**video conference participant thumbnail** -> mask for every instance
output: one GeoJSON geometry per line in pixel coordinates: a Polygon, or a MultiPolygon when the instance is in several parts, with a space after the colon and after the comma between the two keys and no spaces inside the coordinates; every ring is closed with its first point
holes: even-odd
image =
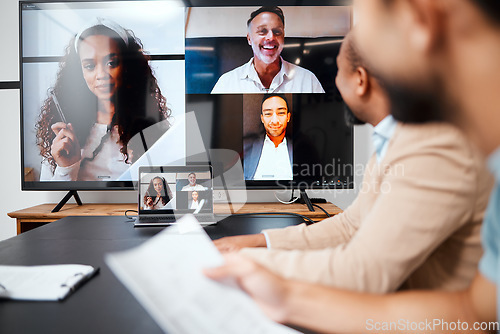
{"type": "Polygon", "coordinates": [[[189,206],[189,209],[194,210],[195,210],[194,213],[199,213],[200,211],[203,207],[205,203],[205,199],[204,198],[200,198],[200,192],[196,191],[192,191],[191,194],[190,198],[191,198],[189,206]]]}
{"type": "Polygon", "coordinates": [[[184,210],[193,210],[195,214],[210,208],[212,194],[211,177],[210,172],[199,171],[201,172],[177,173],[176,178],[176,186],[177,194],[176,199],[177,209],[184,210]]]}
{"type": "Polygon", "coordinates": [[[111,20],[100,18],[97,22],[79,33],[70,42],[60,66],[55,86],[51,90],[51,95],[44,103],[36,126],[37,142],[43,159],[41,180],[62,180],[66,181],[85,180],[108,180],[116,178],[132,164],[132,154],[127,148],[128,141],[134,134],[154,123],[150,121],[136,122],[141,115],[149,113],[160,120],[167,120],[170,112],[148,63],[148,58],[141,49],[140,42],[130,30],[126,30],[111,20]],[[82,103],[72,104],[75,92],[87,99],[82,103]],[[158,94],[144,96],[145,87],[149,87],[158,94]]]}
{"type": "MultiPolygon", "coordinates": [[[[291,129],[287,130],[291,118],[291,114],[287,99],[284,95],[273,94],[263,96],[260,111],[260,119],[265,131],[261,134],[247,135],[244,140],[244,174],[246,180],[293,180],[293,175],[292,165],[293,161],[293,142],[290,135],[291,129]]],[[[244,124],[247,130],[252,127],[252,124],[244,124]]]]}
{"type": "Polygon", "coordinates": [[[207,190],[207,187],[197,183],[197,180],[196,173],[192,172],[188,175],[188,181],[189,183],[187,185],[183,186],[181,191],[202,191],[207,190]]]}
{"type": "Polygon", "coordinates": [[[262,7],[252,13],[247,23],[247,40],[253,51],[253,57],[245,64],[222,75],[212,90],[212,94],[239,93],[324,93],[324,89],[314,74],[308,70],[284,60],[281,56],[285,42],[285,17],[281,8],[275,7],[262,7]]]}
{"type": "Polygon", "coordinates": [[[154,210],[167,209],[172,207],[168,205],[174,197],[171,191],[165,178],[159,175],[153,177],[150,181],[146,191],[143,197],[143,210],[154,210]]]}

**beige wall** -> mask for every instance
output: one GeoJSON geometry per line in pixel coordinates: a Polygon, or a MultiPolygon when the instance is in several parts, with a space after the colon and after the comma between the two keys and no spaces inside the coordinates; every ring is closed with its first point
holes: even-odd
{"type": "MultiPolygon", "coordinates": [[[[348,32],[351,25],[351,6],[328,6],[326,7],[281,7],[285,16],[285,35],[288,37],[311,37],[334,36],[343,36],[348,32]]],[[[192,8],[187,12],[186,35],[187,38],[208,37],[218,36],[219,37],[244,37],[247,33],[246,23],[250,16],[251,12],[260,7],[216,8],[204,7],[202,8],[192,8]]]]}

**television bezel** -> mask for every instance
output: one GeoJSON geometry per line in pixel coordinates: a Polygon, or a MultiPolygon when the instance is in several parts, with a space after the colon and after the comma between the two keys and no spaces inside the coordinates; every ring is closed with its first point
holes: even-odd
{"type": "MultiPolygon", "coordinates": [[[[74,190],[91,191],[125,191],[136,190],[137,185],[137,181],[26,181],[24,172],[25,164],[24,119],[23,98],[24,94],[23,89],[23,18],[22,13],[24,4],[39,4],[90,3],[100,3],[96,0],[57,0],[53,1],[49,0],[37,0],[33,1],[23,0],[19,0],[19,60],[20,94],[20,130],[21,138],[20,142],[21,148],[21,190],[26,191],[70,191],[74,190]]],[[[170,1],[183,2],[186,7],[232,7],[265,6],[278,5],[283,7],[288,6],[308,7],[313,6],[352,6],[352,0],[314,0],[308,1],[306,5],[301,1],[282,1],[278,4],[273,1],[240,1],[228,4],[228,1],[181,0],[158,0],[161,1],[170,1]]],[[[301,182],[300,180],[286,181],[252,181],[246,180],[246,189],[257,190],[295,188],[301,182]]],[[[307,185],[309,189],[354,189],[354,174],[352,180],[346,185],[328,185],[311,183],[307,185]]],[[[354,163],[354,131],[351,137],[352,159],[354,163]]],[[[129,2],[129,0],[106,0],[106,2],[129,2]]],[[[150,0],[132,0],[135,1],[152,1],[150,0]]],[[[353,19],[351,10],[351,27],[353,19]]],[[[214,185],[214,189],[219,188],[214,185]]],[[[191,163],[196,165],[200,163],[191,163]]],[[[183,58],[185,61],[185,53],[183,58]]]]}

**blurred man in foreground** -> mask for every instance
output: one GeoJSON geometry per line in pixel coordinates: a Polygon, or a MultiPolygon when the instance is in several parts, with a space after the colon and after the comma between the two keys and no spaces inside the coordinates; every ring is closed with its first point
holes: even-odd
{"type": "Polygon", "coordinates": [[[363,292],[385,293],[403,289],[425,289],[456,290],[466,288],[473,279],[482,251],[480,241],[480,229],[487,203],[492,181],[482,163],[481,157],[460,131],[451,125],[439,123],[425,124],[404,124],[396,122],[390,114],[390,103],[386,91],[360,56],[356,42],[349,34],[343,42],[337,60],[339,69],[336,82],[351,115],[358,119],[358,123],[367,122],[375,128],[372,141],[376,151],[366,168],[362,187],[356,199],[343,213],[310,226],[300,225],[283,229],[265,230],[262,234],[222,238],[214,242],[221,251],[235,251],[245,247],[241,252],[283,277],[363,292]]]}
{"type": "Polygon", "coordinates": [[[393,115],[398,119],[409,122],[423,122],[433,120],[450,120],[464,129],[488,157],[489,166],[498,181],[491,197],[483,229],[483,243],[485,253],[480,263],[479,272],[470,287],[464,291],[452,293],[438,292],[408,292],[385,296],[359,294],[281,279],[253,263],[241,258],[236,261],[229,259],[227,266],[206,271],[211,278],[235,277],[239,283],[262,307],[265,312],[276,321],[298,325],[325,332],[358,333],[374,330],[378,332],[475,333],[498,331],[497,314],[499,299],[496,286],[500,283],[500,161],[500,1],[494,0],[354,0],[359,23],[354,30],[362,55],[369,55],[370,63],[386,86],[394,103],[393,115]],[[401,328],[392,325],[402,323],[401,328]]]}

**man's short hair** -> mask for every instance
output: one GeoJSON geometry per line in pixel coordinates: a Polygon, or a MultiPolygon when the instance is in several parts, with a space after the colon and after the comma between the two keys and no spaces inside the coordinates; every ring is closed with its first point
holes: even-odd
{"type": "MultiPolygon", "coordinates": [[[[289,107],[288,101],[287,100],[285,96],[286,95],[280,94],[272,93],[270,94],[266,94],[264,95],[261,103],[261,108],[264,103],[264,102],[270,98],[274,97],[278,97],[284,100],[286,104],[287,108],[287,113],[290,112],[289,107]]],[[[261,114],[262,112],[262,107],[261,109],[261,114]]]]}
{"type": "Polygon", "coordinates": [[[372,71],[370,67],[361,55],[360,53],[353,35],[349,33],[346,37],[343,42],[346,50],[346,57],[353,72],[356,71],[358,67],[364,68],[368,75],[375,79],[379,84],[383,86],[383,82],[379,80],[379,77],[375,71],[372,71]]]}
{"type": "Polygon", "coordinates": [[[348,36],[347,35],[343,42],[346,50],[346,57],[350,65],[352,71],[356,71],[358,67],[361,67],[370,72],[367,67],[366,63],[363,58],[362,58],[354,40],[352,34],[348,36]]]}
{"type": "Polygon", "coordinates": [[[188,178],[191,174],[192,175],[196,176],[195,172],[192,172],[188,174],[188,178]]]}
{"type": "Polygon", "coordinates": [[[276,14],[281,20],[283,24],[284,27],[285,25],[285,20],[283,12],[281,8],[277,6],[264,6],[251,13],[249,20],[247,22],[247,26],[250,26],[250,24],[256,16],[264,12],[268,12],[276,14]]]}

